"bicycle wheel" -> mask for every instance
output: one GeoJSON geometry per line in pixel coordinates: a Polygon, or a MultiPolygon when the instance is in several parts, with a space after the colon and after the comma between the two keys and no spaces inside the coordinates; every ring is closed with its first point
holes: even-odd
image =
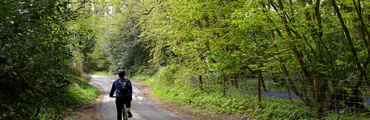
{"type": "Polygon", "coordinates": [[[124,120],[128,120],[128,112],[126,108],[126,105],[124,103],[123,108],[122,113],[123,111],[122,115],[122,119],[124,120]]]}

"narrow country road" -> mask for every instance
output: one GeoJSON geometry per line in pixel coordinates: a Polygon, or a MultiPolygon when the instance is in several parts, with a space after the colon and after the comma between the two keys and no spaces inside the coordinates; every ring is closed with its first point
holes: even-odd
{"type": "MultiPolygon", "coordinates": [[[[145,98],[143,94],[141,94],[139,89],[133,84],[133,97],[131,109],[133,116],[130,120],[185,120],[186,118],[177,115],[171,112],[167,111],[163,109],[157,105],[152,101],[145,98]]],[[[91,75],[91,80],[90,84],[91,84],[99,88],[101,92],[102,96],[99,101],[100,103],[98,108],[99,110],[101,115],[100,119],[103,120],[116,120],[116,113],[115,100],[114,98],[110,98],[108,94],[109,94],[113,81],[118,78],[96,75],[91,75]]]]}

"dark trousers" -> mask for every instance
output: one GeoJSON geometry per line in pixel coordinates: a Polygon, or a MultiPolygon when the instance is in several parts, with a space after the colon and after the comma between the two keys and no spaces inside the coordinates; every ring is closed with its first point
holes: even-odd
{"type": "Polygon", "coordinates": [[[122,120],[122,111],[123,103],[127,105],[126,106],[127,108],[131,108],[131,106],[132,96],[126,96],[128,97],[124,97],[116,98],[116,99],[115,103],[116,101],[117,116],[117,120],[122,120]]]}

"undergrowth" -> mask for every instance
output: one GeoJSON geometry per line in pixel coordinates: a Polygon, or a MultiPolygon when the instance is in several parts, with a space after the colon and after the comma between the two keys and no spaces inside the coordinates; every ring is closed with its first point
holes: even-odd
{"type": "Polygon", "coordinates": [[[99,95],[100,94],[99,90],[95,87],[91,86],[87,81],[89,79],[85,78],[80,79],[78,83],[78,87],[77,87],[73,85],[69,86],[69,90],[66,92],[65,96],[67,96],[63,99],[64,103],[62,103],[68,106],[63,112],[66,115],[73,113],[74,113],[73,108],[80,107],[91,103],[92,100],[96,99],[99,95]]]}
{"type": "Polygon", "coordinates": [[[79,77],[72,75],[67,77],[71,79],[72,84],[70,84],[64,89],[60,92],[47,95],[43,94],[36,90],[26,90],[23,94],[19,95],[24,97],[18,99],[20,100],[15,101],[10,104],[2,104],[2,108],[8,110],[0,114],[0,119],[17,119],[15,120],[21,119],[42,120],[61,119],[70,112],[73,112],[73,107],[89,104],[93,100],[100,94],[98,89],[88,84],[88,77],[79,77]],[[76,87],[73,83],[77,83],[79,87],[76,87]]]}
{"type": "Polygon", "coordinates": [[[96,98],[100,94],[99,90],[95,87],[94,87],[89,84],[88,83],[87,79],[85,78],[81,79],[81,77],[78,83],[77,81],[78,85],[78,87],[77,87],[73,85],[69,86],[69,90],[66,91],[66,97],[64,98],[65,104],[70,105],[83,104],[87,104],[89,103],[96,98]]]}
{"type": "MultiPolygon", "coordinates": [[[[237,116],[241,116],[241,118],[268,119],[281,119],[285,120],[308,119],[317,119],[317,115],[315,110],[309,107],[305,106],[303,102],[298,99],[292,99],[292,100],[274,97],[263,96],[260,104],[258,104],[257,95],[244,93],[240,91],[229,90],[227,95],[223,96],[221,92],[216,90],[202,91],[197,88],[190,86],[185,85],[181,86],[162,85],[155,77],[143,76],[136,76],[132,78],[134,79],[153,85],[153,93],[159,98],[163,100],[169,101],[178,105],[193,108],[193,112],[196,114],[200,114],[204,116],[223,115],[227,114],[237,116]],[[201,112],[207,111],[207,114],[214,114],[212,115],[207,115],[201,112]]],[[[323,118],[330,120],[345,119],[343,120],[356,119],[360,120],[365,119],[370,119],[355,113],[350,113],[342,112],[341,114],[334,112],[326,112],[323,118]]]]}

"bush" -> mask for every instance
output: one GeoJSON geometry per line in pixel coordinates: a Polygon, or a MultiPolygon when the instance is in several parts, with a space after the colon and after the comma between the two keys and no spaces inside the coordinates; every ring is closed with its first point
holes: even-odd
{"type": "Polygon", "coordinates": [[[71,81],[77,82],[79,85],[79,87],[75,87],[73,84],[69,84],[67,88],[62,90],[57,93],[49,94],[46,95],[35,89],[31,90],[27,90],[18,96],[22,97],[18,100],[9,104],[4,104],[5,108],[1,108],[0,111],[1,112],[0,119],[37,119],[35,120],[44,119],[62,119],[63,117],[62,111],[66,111],[70,107],[78,105],[82,105],[90,103],[94,99],[99,95],[99,90],[88,84],[88,79],[82,77],[70,76],[72,79],[71,81]]]}

